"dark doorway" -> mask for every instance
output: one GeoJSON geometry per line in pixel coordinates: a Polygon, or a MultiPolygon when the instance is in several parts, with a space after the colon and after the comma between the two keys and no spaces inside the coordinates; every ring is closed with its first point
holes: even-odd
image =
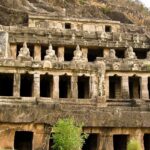
{"type": "Polygon", "coordinates": [[[27,74],[22,74],[21,77],[21,81],[20,85],[21,83],[20,90],[20,96],[27,97],[32,97],[33,82],[33,75],[31,74],[25,73],[27,74]]]}
{"type": "Polygon", "coordinates": [[[89,134],[89,135],[84,144],[82,150],[97,150],[97,149],[98,143],[97,145],[98,138],[98,134],[89,134]]]}
{"type": "Polygon", "coordinates": [[[147,52],[150,50],[146,49],[134,49],[135,52],[138,59],[146,59],[147,55],[147,52]]]}
{"type": "Polygon", "coordinates": [[[70,98],[71,94],[71,77],[66,75],[62,75],[64,76],[60,76],[59,81],[59,97],[62,98],[70,98]]]}
{"type": "Polygon", "coordinates": [[[140,87],[140,77],[132,76],[134,77],[129,77],[129,91],[130,99],[138,98],[139,99],[141,94],[140,93],[141,88],[140,87]]]}
{"type": "Polygon", "coordinates": [[[40,97],[52,97],[53,83],[53,76],[52,75],[44,74],[46,75],[41,75],[40,78],[40,97]]]}
{"type": "Polygon", "coordinates": [[[0,96],[13,96],[13,84],[14,74],[12,74],[0,73],[0,96]]]}
{"type": "Polygon", "coordinates": [[[113,142],[114,150],[126,150],[127,148],[128,135],[114,135],[113,138],[113,142]]]}
{"type": "Polygon", "coordinates": [[[150,134],[145,134],[144,137],[144,149],[146,150],[150,150],[150,134]]]}
{"type": "Polygon", "coordinates": [[[54,140],[53,142],[52,134],[50,135],[49,144],[49,150],[53,150],[54,140]]]}
{"type": "Polygon", "coordinates": [[[89,98],[90,96],[89,92],[90,94],[90,84],[89,86],[90,82],[90,78],[85,76],[80,76],[82,77],[78,77],[78,98],[89,98]]]}
{"type": "Polygon", "coordinates": [[[148,86],[149,98],[150,100],[150,77],[148,77],[148,85],[146,86],[148,86]]]}
{"type": "Polygon", "coordinates": [[[113,98],[111,99],[116,98],[121,98],[121,91],[122,93],[121,88],[121,77],[117,76],[110,76],[109,79],[109,98],[113,98]]]}
{"type": "Polygon", "coordinates": [[[88,61],[91,62],[92,62],[96,60],[96,57],[103,57],[103,49],[97,48],[89,48],[88,51],[88,61]]]}
{"type": "Polygon", "coordinates": [[[20,131],[16,131],[15,136],[14,144],[14,148],[17,150],[32,150],[32,144],[33,136],[33,132],[20,131]]]}

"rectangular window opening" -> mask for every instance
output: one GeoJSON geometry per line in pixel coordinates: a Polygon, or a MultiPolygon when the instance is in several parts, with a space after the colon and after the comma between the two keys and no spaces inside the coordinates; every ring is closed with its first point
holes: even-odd
{"type": "Polygon", "coordinates": [[[59,97],[62,98],[70,98],[71,96],[71,77],[66,75],[62,75],[64,76],[60,76],[59,81],[59,97]]]}
{"type": "Polygon", "coordinates": [[[71,23],[65,23],[65,29],[71,29],[71,23]]]}
{"type": "Polygon", "coordinates": [[[53,76],[51,75],[45,74],[47,75],[40,75],[40,97],[52,97],[53,85],[53,76]]]}
{"type": "Polygon", "coordinates": [[[74,53],[73,55],[75,48],[76,47],[65,47],[64,56],[64,60],[67,61],[71,61],[73,59],[74,53]]]}
{"type": "Polygon", "coordinates": [[[147,52],[150,50],[144,49],[134,49],[134,51],[138,59],[146,59],[147,55],[147,52]]]}
{"type": "Polygon", "coordinates": [[[130,99],[139,99],[141,94],[140,93],[141,88],[140,85],[140,77],[136,77],[132,76],[134,77],[129,77],[129,91],[130,99]]]}
{"type": "Polygon", "coordinates": [[[109,79],[109,98],[113,98],[111,99],[117,98],[121,98],[121,94],[122,96],[121,91],[122,93],[121,88],[121,77],[117,76],[110,76],[109,79]]]}
{"type": "Polygon", "coordinates": [[[124,53],[125,55],[125,51],[123,50],[116,50],[116,57],[119,58],[125,58],[124,53]]]}
{"type": "Polygon", "coordinates": [[[82,98],[80,99],[84,98],[88,98],[91,96],[89,95],[90,89],[90,78],[85,76],[80,76],[82,77],[78,77],[78,98],[82,98]]]}
{"type": "Polygon", "coordinates": [[[105,28],[105,32],[111,32],[112,31],[112,27],[108,25],[106,25],[105,28]]]}
{"type": "Polygon", "coordinates": [[[96,57],[103,57],[103,49],[95,48],[89,48],[88,51],[88,61],[91,62],[95,61],[96,59],[96,57]]]}
{"type": "Polygon", "coordinates": [[[92,133],[91,135],[90,133],[84,144],[82,150],[97,150],[98,148],[98,142],[97,144],[98,140],[98,134],[92,133]]]}
{"type": "Polygon", "coordinates": [[[126,150],[127,149],[128,135],[114,135],[113,138],[113,142],[114,150],[126,150]]]}
{"type": "Polygon", "coordinates": [[[0,73],[0,96],[13,96],[13,86],[14,74],[12,74],[0,73]]]}
{"type": "Polygon", "coordinates": [[[33,132],[23,131],[16,131],[15,134],[14,144],[14,148],[17,150],[32,150],[32,146],[33,136],[33,132]]]}
{"type": "Polygon", "coordinates": [[[33,75],[31,74],[21,74],[21,81],[20,92],[20,96],[27,97],[32,97],[33,82],[33,75]]]}

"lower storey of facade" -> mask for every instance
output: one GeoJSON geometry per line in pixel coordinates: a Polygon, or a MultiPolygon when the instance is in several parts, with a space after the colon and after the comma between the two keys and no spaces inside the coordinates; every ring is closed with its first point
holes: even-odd
{"type": "MultiPolygon", "coordinates": [[[[52,150],[53,140],[49,137],[51,137],[51,128],[49,125],[43,124],[35,124],[31,123],[25,124],[12,124],[6,123],[0,125],[0,148],[3,149],[9,150],[13,149],[20,150],[52,150]]],[[[83,128],[84,132],[85,132],[89,134],[88,139],[86,140],[82,150],[126,150],[128,141],[131,139],[135,139],[141,144],[142,148],[142,150],[150,150],[150,128],[122,128],[102,127],[85,127],[83,128]]]]}

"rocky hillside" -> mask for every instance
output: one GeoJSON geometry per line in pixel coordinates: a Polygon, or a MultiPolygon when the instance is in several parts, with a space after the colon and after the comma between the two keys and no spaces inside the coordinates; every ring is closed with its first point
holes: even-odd
{"type": "Polygon", "coordinates": [[[45,14],[53,16],[65,16],[83,18],[81,17],[90,18],[107,19],[120,21],[124,23],[134,23],[140,25],[145,25],[150,26],[150,14],[149,10],[142,5],[138,0],[134,1],[130,0],[1,0],[0,7],[0,24],[7,25],[26,25],[27,23],[28,18],[28,14],[45,14]]]}

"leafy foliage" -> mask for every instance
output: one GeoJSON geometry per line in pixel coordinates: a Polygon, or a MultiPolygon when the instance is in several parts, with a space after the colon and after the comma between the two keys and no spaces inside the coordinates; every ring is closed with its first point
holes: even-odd
{"type": "Polygon", "coordinates": [[[79,126],[75,125],[75,123],[74,119],[60,119],[53,128],[52,131],[53,129],[54,135],[53,133],[52,138],[54,142],[53,149],[56,150],[80,150],[82,147],[84,143],[86,138],[87,138],[87,134],[82,133],[82,125],[79,126]]]}
{"type": "Polygon", "coordinates": [[[140,144],[137,140],[133,139],[131,140],[130,140],[127,146],[127,150],[142,150],[140,144]]]}

